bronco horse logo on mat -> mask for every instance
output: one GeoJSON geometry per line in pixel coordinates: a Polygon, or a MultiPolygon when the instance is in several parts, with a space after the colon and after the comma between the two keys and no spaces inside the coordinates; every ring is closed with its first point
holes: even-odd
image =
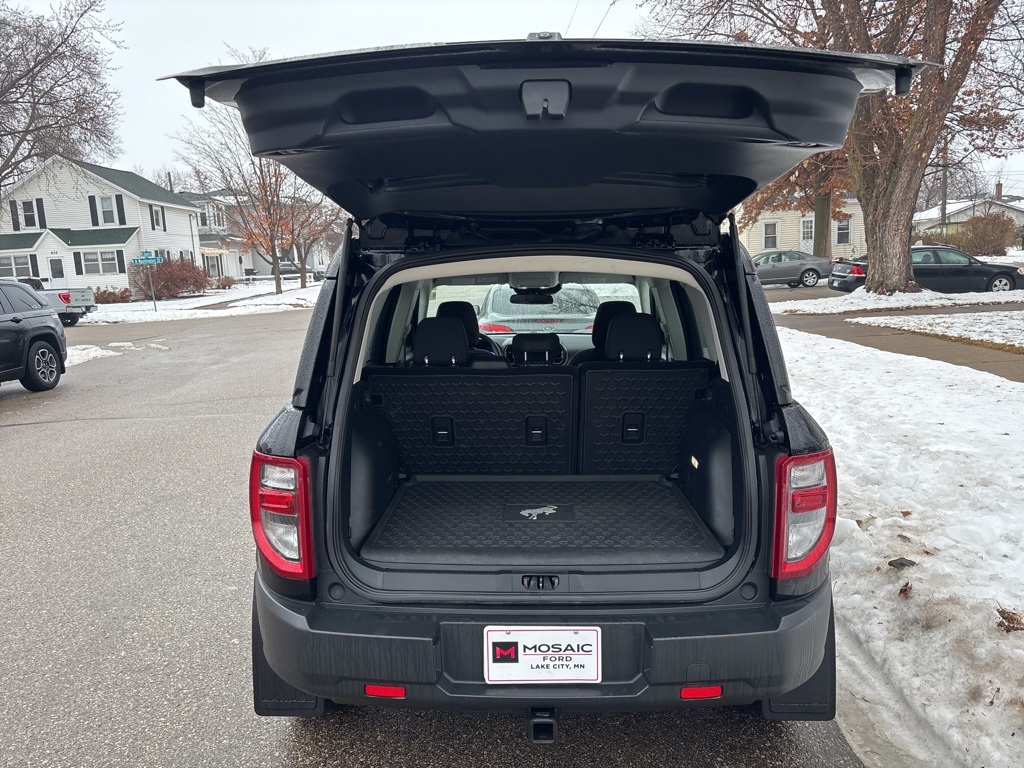
{"type": "Polygon", "coordinates": [[[537,520],[540,515],[551,515],[557,513],[557,505],[547,505],[542,507],[531,509],[523,510],[519,513],[531,520],[537,520]]]}

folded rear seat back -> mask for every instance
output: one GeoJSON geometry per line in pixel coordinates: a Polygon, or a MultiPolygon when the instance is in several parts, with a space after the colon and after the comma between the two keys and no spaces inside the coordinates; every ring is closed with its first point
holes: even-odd
{"type": "Polygon", "coordinates": [[[544,367],[497,370],[451,367],[370,368],[363,369],[368,404],[379,411],[387,421],[398,444],[400,470],[409,475],[562,475],[572,473],[576,451],[578,373],[571,367],[544,367]]]}
{"type": "Polygon", "coordinates": [[[658,321],[649,314],[616,316],[610,323],[604,352],[607,362],[588,362],[580,365],[581,409],[580,472],[584,474],[670,474],[676,469],[683,435],[695,410],[703,399],[717,365],[708,361],[661,362],[663,341],[658,321]]]}

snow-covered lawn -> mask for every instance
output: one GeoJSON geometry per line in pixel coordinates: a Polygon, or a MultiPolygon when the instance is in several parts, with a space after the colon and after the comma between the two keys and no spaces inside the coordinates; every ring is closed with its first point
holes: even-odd
{"type": "Polygon", "coordinates": [[[1024,348],[1024,311],[1007,311],[1003,312],[985,312],[958,314],[890,316],[847,318],[847,322],[892,328],[900,330],[933,334],[951,338],[994,343],[1024,348]]]}
{"type": "Polygon", "coordinates": [[[876,310],[889,310],[1010,303],[1024,302],[1024,290],[992,293],[969,293],[947,294],[924,290],[917,293],[897,294],[890,296],[871,294],[862,287],[850,293],[822,299],[798,300],[774,303],[770,306],[774,314],[838,314],[876,310]]]}
{"type": "Polygon", "coordinates": [[[979,256],[979,260],[989,263],[995,264],[1024,265],[1024,252],[1011,250],[1004,256],[979,256]]]}
{"type": "Polygon", "coordinates": [[[159,301],[155,312],[151,301],[100,305],[96,311],[82,318],[80,324],[130,323],[260,314],[313,306],[320,291],[321,283],[315,283],[304,289],[299,289],[296,280],[285,283],[286,289],[281,295],[275,295],[272,281],[266,281],[258,284],[237,286],[228,290],[214,292],[201,296],[159,301]],[[230,303],[229,307],[221,309],[206,309],[212,305],[230,303]]]}
{"type": "Polygon", "coordinates": [[[999,628],[999,608],[1024,612],[1024,385],[960,366],[890,353],[787,329],[780,330],[796,396],[825,428],[836,453],[839,483],[839,519],[832,556],[840,662],[840,685],[848,706],[840,715],[845,732],[867,761],[873,752],[876,764],[890,764],[869,746],[876,730],[927,765],[964,764],[987,767],[1020,765],[1024,744],[1024,631],[1008,633],[999,628]],[[901,569],[888,564],[900,556],[915,563],[901,569]]]}

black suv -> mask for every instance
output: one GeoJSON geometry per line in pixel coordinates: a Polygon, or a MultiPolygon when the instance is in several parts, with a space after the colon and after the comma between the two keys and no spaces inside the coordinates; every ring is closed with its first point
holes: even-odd
{"type": "Polygon", "coordinates": [[[67,353],[65,333],[57,313],[31,288],[12,280],[0,279],[0,382],[18,379],[24,387],[32,391],[44,391],[56,387],[65,368],[67,353]]]}
{"type": "Polygon", "coordinates": [[[894,84],[904,92],[918,65],[907,59],[713,44],[570,40],[544,32],[524,41],[403,48],[196,71],[178,75],[197,107],[209,98],[238,106],[254,153],[277,159],[358,217],[360,238],[350,233],[331,265],[309,327],[292,399],[259,439],[250,470],[251,519],[258,552],[253,619],[255,711],[267,715],[318,715],[327,703],[525,712],[535,741],[553,740],[558,710],[646,710],[760,703],[773,719],[828,719],[834,716],[835,656],[828,552],[836,515],[836,477],[829,441],[793,397],[771,315],[730,213],[745,197],[815,152],[840,147],[860,93],[894,84]],[[567,285],[583,286],[599,300],[581,334],[543,327],[543,312],[567,285]],[[495,290],[539,316],[542,333],[480,325],[474,306],[495,290]]]}

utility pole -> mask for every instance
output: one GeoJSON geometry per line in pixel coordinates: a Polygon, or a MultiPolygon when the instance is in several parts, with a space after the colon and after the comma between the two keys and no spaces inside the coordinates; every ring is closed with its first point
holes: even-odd
{"type": "Polygon", "coordinates": [[[940,223],[943,239],[946,235],[947,223],[948,174],[948,139],[943,143],[942,157],[940,194],[941,198],[940,207],[940,223]]]}

